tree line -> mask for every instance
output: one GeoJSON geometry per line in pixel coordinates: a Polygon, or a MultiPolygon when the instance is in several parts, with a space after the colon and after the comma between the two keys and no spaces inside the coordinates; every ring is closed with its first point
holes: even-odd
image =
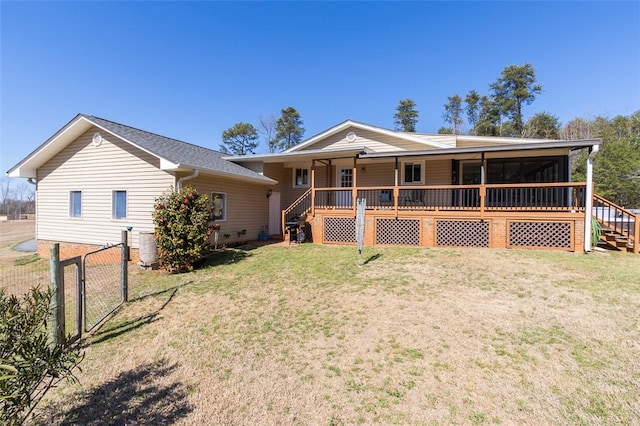
{"type": "MultiPolygon", "coordinates": [[[[527,63],[523,65],[510,65],[505,68],[495,82],[490,84],[488,94],[482,95],[475,89],[470,90],[464,98],[457,93],[447,98],[447,102],[444,106],[443,119],[446,125],[439,129],[438,134],[462,134],[464,130],[463,126],[466,120],[468,134],[482,136],[527,137],[545,137],[549,128],[560,127],[557,118],[545,113],[537,114],[525,123],[523,110],[526,105],[530,105],[542,91],[542,86],[536,83],[535,70],[531,64],[527,63]]],[[[414,133],[419,114],[414,101],[410,98],[401,100],[397,106],[394,121],[397,130],[414,133]]]]}
{"type": "MultiPolygon", "coordinates": [[[[599,116],[592,118],[577,117],[562,125],[557,116],[547,112],[537,112],[525,121],[523,111],[524,107],[532,104],[538,95],[542,93],[542,86],[536,82],[535,70],[532,65],[528,64],[507,66],[496,81],[489,85],[489,94],[482,95],[474,89],[469,91],[463,99],[458,93],[448,97],[442,115],[445,125],[438,130],[439,134],[464,134],[466,121],[466,131],[469,135],[573,140],[599,138],[603,140],[602,149],[594,156],[594,179],[596,192],[622,206],[629,208],[640,208],[640,110],[628,116],[620,115],[610,118],[599,116]]],[[[395,130],[415,133],[419,115],[416,104],[411,98],[399,100],[394,117],[395,130]]],[[[585,151],[571,157],[573,181],[584,181],[586,177],[586,158],[589,153],[585,151]]]]}
{"type": "Polygon", "coordinates": [[[12,179],[8,177],[2,177],[0,180],[0,216],[6,216],[10,219],[19,219],[22,215],[35,213],[35,193],[34,186],[26,182],[17,183],[12,179]]]}

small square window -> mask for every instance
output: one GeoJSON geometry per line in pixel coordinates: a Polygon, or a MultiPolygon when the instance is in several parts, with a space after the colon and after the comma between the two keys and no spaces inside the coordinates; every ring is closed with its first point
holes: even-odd
{"type": "Polygon", "coordinates": [[[211,195],[213,215],[213,219],[217,221],[226,221],[226,193],[212,192],[211,195]]]}
{"type": "Polygon", "coordinates": [[[309,185],[309,169],[305,168],[297,168],[295,169],[294,170],[294,187],[308,187],[309,185]]]}
{"type": "Polygon", "coordinates": [[[422,178],[422,163],[404,163],[404,183],[422,183],[423,179],[422,178]]]}
{"type": "Polygon", "coordinates": [[[69,217],[74,218],[82,218],[82,191],[70,191],[69,204],[69,217]]]}
{"type": "Polygon", "coordinates": [[[112,219],[126,219],[127,215],[127,191],[118,190],[112,192],[112,219]]]}

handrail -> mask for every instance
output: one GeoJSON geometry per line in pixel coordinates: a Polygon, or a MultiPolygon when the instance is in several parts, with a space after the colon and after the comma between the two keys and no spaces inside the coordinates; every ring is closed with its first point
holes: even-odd
{"type": "MultiPolygon", "coordinates": [[[[478,184],[472,185],[401,185],[397,188],[404,189],[478,189],[482,186],[489,188],[501,188],[505,187],[512,188],[541,187],[586,187],[586,182],[570,182],[548,183],[540,183],[533,182],[527,183],[491,184],[486,184],[482,185],[478,184]]],[[[378,190],[390,189],[394,187],[392,186],[358,186],[357,189],[378,190]]],[[[334,187],[316,187],[315,190],[331,191],[350,190],[350,188],[334,187]]]]}
{"type": "Polygon", "coordinates": [[[472,185],[434,185],[430,186],[418,185],[388,186],[360,186],[356,188],[356,196],[352,194],[353,188],[322,187],[313,189],[314,199],[312,208],[350,210],[355,204],[355,197],[363,197],[367,199],[367,210],[388,210],[392,208],[395,212],[408,210],[415,211],[429,210],[440,211],[479,211],[482,215],[490,211],[565,211],[573,213],[583,212],[585,208],[585,200],[586,182],[565,182],[561,183],[543,183],[472,185]]]}
{"type": "Polygon", "coordinates": [[[614,231],[629,240],[632,245],[633,252],[637,254],[640,253],[640,215],[634,213],[594,193],[593,198],[593,210],[592,215],[607,229],[614,231]]]}
{"type": "Polygon", "coordinates": [[[312,188],[310,188],[297,199],[288,207],[282,211],[281,226],[282,224],[282,231],[284,234],[285,227],[285,223],[287,222],[295,216],[301,216],[307,213],[311,210],[311,200],[312,188]],[[302,208],[298,209],[299,206],[302,206],[302,208]]]}

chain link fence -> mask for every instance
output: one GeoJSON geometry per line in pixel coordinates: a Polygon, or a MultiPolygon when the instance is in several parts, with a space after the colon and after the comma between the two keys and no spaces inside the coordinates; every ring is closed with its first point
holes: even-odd
{"type": "Polygon", "coordinates": [[[123,276],[122,253],[125,248],[121,243],[86,254],[83,258],[85,281],[85,302],[84,306],[85,312],[85,330],[90,331],[124,302],[125,298],[123,286],[123,276]]]}
{"type": "Polygon", "coordinates": [[[47,259],[43,259],[35,254],[23,254],[25,255],[3,256],[0,259],[0,289],[4,290],[6,294],[20,297],[34,287],[47,288],[49,284],[49,263],[47,259]]]}

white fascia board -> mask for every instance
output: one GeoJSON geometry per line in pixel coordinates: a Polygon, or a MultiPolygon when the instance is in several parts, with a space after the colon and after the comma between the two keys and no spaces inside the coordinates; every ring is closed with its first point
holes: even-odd
{"type": "Polygon", "coordinates": [[[225,177],[237,180],[255,183],[266,185],[274,185],[278,183],[278,181],[267,177],[262,175],[254,177],[248,176],[239,175],[231,173],[227,173],[216,170],[212,170],[200,169],[201,172],[212,175],[225,177]]]}
{"type": "MultiPolygon", "coordinates": [[[[163,170],[175,170],[180,168],[180,164],[175,163],[163,158],[160,158],[160,169],[163,170]]],[[[158,158],[157,155],[156,158],[158,158]]]]}
{"type": "Polygon", "coordinates": [[[36,176],[36,169],[23,167],[19,166],[20,167],[15,167],[5,174],[10,177],[19,178],[35,178],[36,176]]]}
{"type": "Polygon", "coordinates": [[[223,159],[237,163],[262,161],[264,163],[274,163],[291,160],[302,159],[306,159],[310,160],[315,158],[320,159],[332,158],[337,155],[341,155],[356,154],[367,151],[366,147],[360,145],[351,147],[338,149],[326,150],[310,150],[295,152],[286,152],[270,154],[261,154],[237,156],[222,156],[223,159]]]}
{"type": "Polygon", "coordinates": [[[211,175],[249,182],[267,185],[274,185],[279,182],[256,172],[256,176],[248,176],[225,172],[219,170],[209,169],[181,164],[173,164],[174,167],[168,168],[163,170],[176,172],[177,171],[192,173],[197,170],[202,174],[206,174],[211,175]]]}

